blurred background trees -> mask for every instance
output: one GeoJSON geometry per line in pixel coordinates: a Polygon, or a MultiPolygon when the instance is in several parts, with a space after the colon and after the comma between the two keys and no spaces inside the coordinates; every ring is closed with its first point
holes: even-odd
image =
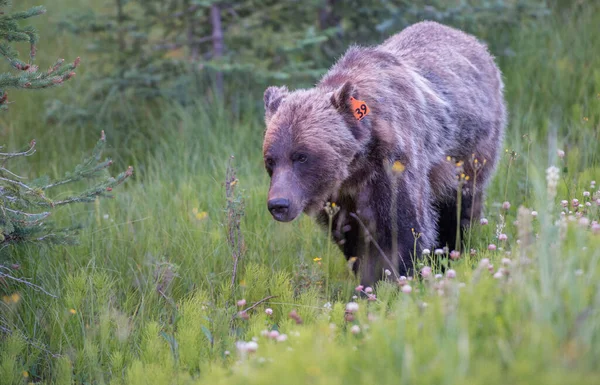
{"type": "Polygon", "coordinates": [[[75,11],[62,20],[61,28],[89,41],[88,49],[95,54],[93,90],[82,99],[66,104],[53,100],[49,116],[83,120],[102,115],[110,121],[118,120],[126,124],[143,99],[145,104],[166,100],[184,105],[203,97],[212,100],[238,95],[240,87],[246,90],[264,88],[267,84],[284,82],[296,86],[311,86],[347,48],[349,44],[376,44],[410,24],[425,19],[434,20],[465,29],[486,40],[496,55],[511,55],[508,37],[510,28],[542,17],[548,13],[546,2],[538,0],[406,1],[315,0],[303,1],[251,0],[239,1],[193,0],[108,0],[100,11],[91,9],[75,11]]]}
{"type": "MultiPolygon", "coordinates": [[[[101,155],[106,141],[103,133],[91,156],[78,165],[74,170],[55,180],[45,177],[29,180],[10,169],[15,160],[30,157],[36,153],[36,143],[33,139],[22,151],[9,151],[0,146],[0,215],[0,252],[4,251],[8,244],[31,242],[60,243],[68,241],[74,230],[71,226],[57,227],[48,222],[48,218],[57,207],[74,203],[94,201],[98,196],[105,196],[132,174],[132,168],[113,179],[106,170],[112,163],[111,159],[102,160],[101,155]],[[95,180],[95,184],[86,188],[81,192],[56,199],[51,199],[50,191],[56,191],[58,187],[83,180],[95,180]]],[[[0,0],[0,53],[9,63],[13,71],[0,75],[0,110],[8,109],[9,98],[6,89],[34,90],[57,86],[72,78],[75,74],[74,69],[79,65],[79,58],[68,64],[61,58],[46,70],[41,70],[34,62],[37,51],[38,31],[30,25],[22,25],[23,21],[45,13],[45,8],[38,6],[15,12],[7,12],[9,0],[0,0]],[[28,47],[29,56],[27,61],[20,60],[18,51],[13,45],[24,42],[28,47]]],[[[8,276],[2,272],[0,278],[8,276]]]]}

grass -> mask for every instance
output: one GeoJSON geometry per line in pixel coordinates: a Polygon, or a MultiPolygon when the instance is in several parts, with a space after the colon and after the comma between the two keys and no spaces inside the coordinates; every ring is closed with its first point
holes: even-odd
{"type": "MultiPolygon", "coordinates": [[[[50,248],[28,246],[12,249],[1,264],[21,264],[12,274],[30,280],[58,297],[53,298],[28,286],[7,280],[1,287],[0,327],[11,330],[0,338],[0,383],[5,384],[41,383],[50,384],[270,384],[455,383],[600,384],[600,234],[594,234],[576,215],[582,211],[589,220],[600,220],[600,206],[584,195],[593,179],[600,183],[599,142],[600,37],[594,33],[600,17],[595,5],[578,13],[554,15],[543,23],[523,27],[512,34],[514,56],[498,58],[504,73],[511,118],[503,157],[485,203],[488,225],[475,227],[469,241],[476,252],[451,263],[457,277],[410,280],[411,292],[407,294],[388,282],[377,287],[377,301],[360,300],[350,322],[343,313],[357,286],[341,255],[308,217],[285,225],[273,222],[265,207],[268,182],[260,154],[263,129],[259,94],[239,95],[239,109],[200,104],[184,109],[166,105],[160,117],[137,122],[129,134],[111,131],[111,127],[67,127],[42,125],[44,99],[85,90],[86,72],[71,86],[57,92],[17,94],[10,112],[3,117],[3,143],[17,147],[35,137],[39,144],[37,157],[23,166],[23,173],[57,173],[78,162],[76,155],[91,147],[101,129],[105,128],[120,168],[133,161],[137,176],[117,191],[117,199],[61,210],[55,220],[66,223],[72,220],[87,224],[77,246],[50,248]],[[230,154],[237,173],[236,197],[243,198],[242,231],[244,250],[235,286],[231,289],[232,253],[227,237],[225,174],[230,154]],[[551,163],[561,168],[555,200],[547,201],[546,169],[551,163]],[[288,338],[282,342],[261,335],[264,330],[276,330],[288,338]],[[578,209],[562,207],[559,202],[576,198],[582,203],[578,209]],[[517,213],[520,205],[538,211],[538,217],[517,213]],[[248,312],[248,320],[237,312],[273,295],[248,312]],[[239,343],[257,337],[257,352],[239,343]],[[288,316],[294,309],[302,320],[301,325],[288,316]],[[556,157],[556,148],[566,151],[565,158],[556,157]],[[150,138],[152,147],[135,143],[150,138]],[[509,210],[501,208],[504,201],[512,203],[509,210]],[[499,234],[507,234],[507,241],[498,241],[499,234]],[[484,257],[494,266],[489,272],[484,257]]],[[[67,37],[51,35],[39,45],[50,63],[55,52],[68,58],[77,56],[81,45],[67,37]]]]}

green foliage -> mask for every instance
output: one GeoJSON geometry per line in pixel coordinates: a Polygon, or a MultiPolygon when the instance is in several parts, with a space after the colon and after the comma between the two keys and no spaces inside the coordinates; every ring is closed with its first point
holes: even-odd
{"type": "MultiPolygon", "coordinates": [[[[52,298],[21,281],[9,280],[0,284],[0,366],[2,382],[137,384],[277,384],[452,383],[461,384],[595,384],[599,382],[600,237],[578,215],[598,221],[600,210],[595,201],[600,181],[598,158],[598,114],[594,73],[599,63],[600,42],[595,32],[600,21],[597,2],[587,2],[581,10],[562,9],[538,24],[525,24],[505,31],[515,56],[500,56],[511,114],[504,155],[485,203],[488,225],[474,228],[470,246],[478,251],[450,264],[457,278],[411,280],[412,293],[402,293],[393,282],[377,286],[377,300],[355,299],[360,307],[351,320],[344,315],[356,285],[339,251],[325,252],[330,241],[308,217],[285,225],[273,222],[265,207],[268,178],[262,167],[260,147],[263,133],[262,113],[253,106],[261,93],[232,82],[241,92],[229,104],[209,103],[196,92],[192,105],[161,106],[160,114],[143,114],[127,121],[137,135],[134,142],[122,142],[109,135],[120,152],[130,148],[140,183],[127,185],[114,200],[99,200],[89,211],[80,206],[56,213],[56,220],[97,219],[98,226],[82,229],[79,244],[68,248],[19,247],[6,259],[21,265],[13,274],[19,278],[30,277],[59,298],[52,298]],[[226,181],[227,161],[235,153],[236,186],[243,189],[244,206],[240,224],[245,246],[236,281],[232,289],[232,249],[228,240],[226,181]],[[548,203],[545,169],[554,163],[559,169],[556,199],[548,203]],[[257,337],[258,352],[238,351],[237,342],[248,342],[257,337]],[[520,205],[539,211],[529,222],[517,213],[520,205]],[[265,329],[287,335],[287,340],[279,341],[261,335],[265,329]],[[560,200],[580,199],[579,209],[561,207],[560,200]],[[246,311],[248,319],[237,315],[268,296],[275,296],[246,311]],[[300,325],[288,315],[294,310],[303,321],[300,325]],[[489,257],[493,273],[479,263],[489,257]],[[129,144],[153,146],[152,153],[129,144]],[[556,148],[566,150],[565,158],[556,157],[556,148]],[[513,204],[509,210],[500,209],[506,199],[513,204]],[[500,232],[508,235],[508,241],[498,242],[500,232]],[[595,197],[584,197],[583,191],[597,192],[595,197]],[[329,281],[329,296],[323,285],[326,277],[329,281]],[[492,243],[503,249],[487,250],[492,243]]],[[[39,169],[56,176],[56,169],[75,166],[80,160],[55,154],[72,153],[96,138],[95,130],[79,130],[70,126],[48,126],[37,121],[45,113],[37,102],[28,114],[17,115],[7,129],[11,138],[26,140],[18,129],[35,116],[31,129],[49,150],[38,154],[39,169]]]]}
{"type": "MultiPolygon", "coordinates": [[[[1,250],[5,250],[5,246],[12,243],[35,242],[57,243],[64,242],[74,229],[69,228],[58,228],[46,221],[54,208],[74,203],[93,201],[96,197],[105,195],[132,174],[132,168],[114,178],[108,176],[105,170],[113,161],[100,159],[106,141],[103,133],[91,156],[75,167],[74,171],[66,174],[63,178],[50,182],[48,178],[42,178],[26,183],[24,178],[7,169],[7,163],[18,158],[33,156],[36,144],[33,140],[27,149],[17,152],[0,153],[0,240],[1,250]],[[93,178],[104,178],[101,182],[85,190],[79,194],[55,199],[48,198],[47,192],[59,186],[93,178]]],[[[6,74],[0,75],[0,89],[11,88],[19,88],[32,89],[45,88],[60,84],[74,75],[72,71],[79,64],[79,58],[71,64],[64,65],[64,60],[59,60],[45,72],[41,72],[32,63],[36,53],[36,44],[39,38],[37,31],[29,26],[20,28],[19,21],[45,13],[44,7],[34,7],[25,11],[8,14],[3,12],[0,16],[0,39],[4,40],[0,45],[0,55],[4,56],[15,69],[21,71],[21,75],[6,74]],[[25,63],[17,58],[18,52],[9,44],[14,42],[27,42],[30,46],[30,63],[25,63]]],[[[5,92],[0,90],[3,95],[0,99],[0,107],[6,108],[7,97],[5,92]]],[[[0,9],[9,5],[9,1],[0,1],[0,9]]]]}
{"type": "Polygon", "coordinates": [[[0,244],[31,242],[62,243],[67,240],[75,229],[69,228],[57,228],[46,221],[56,207],[75,203],[92,202],[98,197],[109,196],[113,188],[125,181],[133,172],[132,167],[115,178],[109,176],[106,170],[113,162],[109,159],[101,160],[102,152],[105,146],[106,140],[103,134],[93,151],[91,156],[75,167],[74,172],[68,172],[63,178],[50,182],[47,177],[34,180],[28,184],[21,182],[22,178],[5,168],[6,162],[15,158],[31,156],[35,153],[35,141],[24,151],[16,153],[0,153],[0,161],[3,165],[0,171],[0,244]],[[100,179],[100,181],[78,194],[56,199],[52,199],[46,195],[51,190],[64,185],[84,180],[100,179]]]}
{"type": "MultiPolygon", "coordinates": [[[[46,71],[40,71],[38,67],[33,64],[37,49],[36,45],[39,38],[37,31],[31,26],[20,27],[19,22],[45,13],[45,8],[38,6],[24,11],[7,14],[3,11],[0,15],[0,55],[4,57],[14,69],[20,71],[17,75],[10,73],[0,74],[0,109],[6,109],[8,98],[5,90],[9,88],[36,89],[52,87],[61,84],[75,75],[73,71],[79,63],[79,58],[72,63],[65,65],[64,60],[60,59],[46,71]],[[17,50],[11,45],[17,42],[27,42],[30,46],[28,64],[19,59],[17,50]]],[[[0,5],[0,11],[10,5],[9,0],[1,0],[0,5]]]]}
{"type": "Polygon", "coordinates": [[[149,102],[152,109],[157,99],[189,105],[199,93],[208,101],[235,94],[239,83],[260,93],[266,85],[275,82],[306,86],[312,85],[347,48],[349,44],[375,44],[412,23],[425,19],[435,20],[475,32],[490,43],[495,51],[502,55],[508,52],[508,29],[519,26],[534,18],[540,18],[548,13],[543,1],[534,0],[474,1],[470,2],[456,1],[378,2],[317,0],[303,2],[301,13],[296,2],[271,0],[264,1],[114,0],[109,3],[109,12],[95,12],[91,9],[70,15],[61,23],[64,29],[91,40],[90,52],[96,56],[92,91],[69,104],[53,101],[48,115],[53,119],[88,122],[100,115],[110,121],[122,121],[124,131],[132,115],[143,113],[140,108],[149,102]]]}

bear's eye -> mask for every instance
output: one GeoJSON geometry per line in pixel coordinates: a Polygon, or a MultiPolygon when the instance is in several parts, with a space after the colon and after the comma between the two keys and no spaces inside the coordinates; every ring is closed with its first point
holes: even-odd
{"type": "Polygon", "coordinates": [[[304,163],[306,162],[308,158],[306,154],[298,154],[294,157],[295,159],[293,160],[300,163],[304,163]]]}
{"type": "Polygon", "coordinates": [[[273,168],[275,166],[275,162],[273,158],[266,158],[265,161],[266,166],[269,168],[273,168]]]}

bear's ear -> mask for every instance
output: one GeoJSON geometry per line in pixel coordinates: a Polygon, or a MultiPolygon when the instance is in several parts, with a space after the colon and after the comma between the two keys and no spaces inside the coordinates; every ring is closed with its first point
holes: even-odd
{"type": "Polygon", "coordinates": [[[267,123],[276,112],[285,96],[289,94],[288,88],[284,86],[280,87],[271,86],[266,89],[264,93],[265,120],[267,123]]]}
{"type": "Polygon", "coordinates": [[[331,103],[340,113],[345,114],[351,114],[352,112],[351,98],[357,98],[357,92],[356,88],[351,81],[347,81],[333,93],[331,97],[331,103]]]}

